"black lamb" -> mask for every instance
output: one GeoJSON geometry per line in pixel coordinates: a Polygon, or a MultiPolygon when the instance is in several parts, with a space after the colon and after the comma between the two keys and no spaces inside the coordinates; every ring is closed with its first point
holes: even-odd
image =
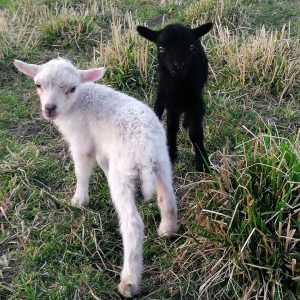
{"type": "Polygon", "coordinates": [[[205,106],[202,97],[202,91],[208,76],[208,61],[204,50],[199,40],[199,38],[209,32],[212,27],[212,23],[207,23],[193,29],[190,29],[180,24],[171,24],[160,30],[156,31],[143,26],[138,26],[137,30],[140,35],[149,40],[156,43],[158,51],[159,73],[159,81],[157,93],[157,98],[154,107],[157,116],[161,119],[165,108],[167,112],[167,135],[170,157],[173,163],[177,156],[177,149],[176,142],[179,125],[180,116],[184,112],[184,119],[183,126],[189,129],[189,136],[194,148],[196,156],[196,169],[199,171],[207,170],[209,163],[208,157],[203,144],[204,139],[202,122],[205,112],[205,106]]]}

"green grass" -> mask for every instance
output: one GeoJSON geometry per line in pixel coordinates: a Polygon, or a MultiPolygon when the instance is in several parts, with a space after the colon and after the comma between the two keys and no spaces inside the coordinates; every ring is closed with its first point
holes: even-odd
{"type": "Polygon", "coordinates": [[[1,0],[0,3],[0,8],[5,8],[10,1],[11,0],[1,0]]]}
{"type": "Polygon", "coordinates": [[[226,217],[222,226],[222,231],[209,230],[204,226],[199,226],[199,236],[213,236],[224,243],[227,247],[226,259],[223,260],[224,271],[221,279],[221,285],[228,280],[227,285],[234,285],[235,290],[231,291],[230,297],[240,297],[249,287],[249,282],[255,283],[248,294],[261,296],[265,293],[268,297],[281,298],[283,294],[288,300],[299,294],[300,282],[295,275],[297,271],[293,266],[299,258],[299,252],[296,246],[299,235],[299,184],[300,176],[299,171],[299,146],[296,141],[284,139],[268,133],[258,135],[240,145],[236,154],[237,158],[233,158],[228,155],[223,157],[224,164],[221,169],[221,178],[220,185],[215,187],[215,193],[219,190],[223,190],[227,201],[222,200],[223,203],[210,202],[205,211],[217,225],[220,220],[218,213],[226,217]],[[275,282],[281,282],[283,286],[276,286],[275,282]]]}
{"type": "Polygon", "coordinates": [[[248,6],[247,10],[246,10],[249,16],[249,20],[250,26],[256,27],[259,26],[264,25],[270,28],[281,29],[283,24],[290,23],[292,32],[295,34],[299,33],[298,27],[300,22],[298,13],[300,6],[298,1],[293,0],[289,1],[257,1],[251,5],[248,6]]]}
{"type": "Polygon", "coordinates": [[[75,186],[74,167],[65,143],[56,129],[41,117],[39,102],[32,81],[16,71],[12,64],[14,57],[33,63],[40,63],[57,56],[66,56],[82,68],[103,65],[108,67],[104,82],[152,105],[155,98],[157,79],[156,48],[137,35],[135,26],[144,22],[152,27],[161,28],[163,19],[166,23],[178,21],[188,25],[211,20],[215,23],[214,30],[203,39],[210,63],[209,81],[205,91],[207,110],[204,126],[207,148],[215,168],[211,174],[195,173],[192,149],[187,132],[181,127],[178,140],[179,158],[174,167],[174,185],[178,201],[180,226],[178,236],[171,239],[158,239],[156,232],[159,222],[159,211],[154,201],[144,202],[137,194],[137,202],[145,224],[144,265],[142,292],[135,299],[296,299],[300,296],[300,211],[299,117],[300,113],[299,90],[298,31],[300,15],[297,1],[228,1],[216,0],[194,1],[168,1],[161,5],[159,0],[82,1],[56,0],[0,1],[0,185],[0,299],[121,299],[116,288],[122,263],[122,249],[116,213],[111,202],[107,182],[102,171],[96,167],[90,182],[90,202],[87,208],[80,210],[69,205],[75,186]]]}

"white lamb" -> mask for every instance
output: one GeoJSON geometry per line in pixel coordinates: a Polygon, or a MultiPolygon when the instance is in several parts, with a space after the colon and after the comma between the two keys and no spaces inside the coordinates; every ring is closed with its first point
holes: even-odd
{"type": "Polygon", "coordinates": [[[119,215],[124,251],[124,260],[120,283],[118,287],[121,294],[125,297],[129,297],[139,292],[143,267],[142,258],[142,247],[144,235],[144,226],[135,204],[134,193],[136,178],[140,176],[144,198],[151,198],[156,187],[157,200],[161,215],[161,222],[158,229],[159,236],[169,236],[177,231],[177,209],[175,196],[172,186],[171,167],[167,149],[164,130],[158,119],[149,107],[133,98],[106,86],[92,83],[104,76],[104,68],[99,68],[87,70],[79,70],[66,59],[54,59],[42,65],[29,64],[15,59],[14,63],[18,70],[34,79],[41,102],[42,111],[45,118],[54,122],[69,144],[74,163],[77,182],[76,191],[70,203],[74,206],[81,206],[88,203],[88,183],[95,160],[100,165],[107,177],[113,203],[119,215]]]}

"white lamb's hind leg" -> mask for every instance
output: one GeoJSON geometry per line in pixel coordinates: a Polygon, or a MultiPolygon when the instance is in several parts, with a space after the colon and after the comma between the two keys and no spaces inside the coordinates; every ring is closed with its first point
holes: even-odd
{"type": "Polygon", "coordinates": [[[171,169],[167,159],[160,164],[158,169],[156,173],[156,177],[157,203],[160,210],[161,216],[161,221],[158,230],[158,236],[170,236],[177,232],[178,228],[177,223],[177,209],[176,198],[173,189],[172,184],[171,169]]]}
{"type": "Polygon", "coordinates": [[[71,204],[76,207],[80,207],[88,203],[89,199],[88,191],[89,185],[89,180],[94,164],[95,161],[94,154],[89,152],[87,153],[73,153],[73,158],[75,166],[75,172],[77,181],[75,194],[71,200],[71,204]]]}
{"type": "Polygon", "coordinates": [[[130,178],[126,177],[126,175],[122,176],[117,170],[112,170],[110,167],[109,172],[109,177],[108,179],[112,200],[119,216],[121,233],[123,241],[124,255],[123,268],[121,274],[121,281],[118,287],[120,293],[126,297],[130,297],[139,292],[140,288],[141,277],[143,269],[143,264],[142,253],[143,249],[144,227],[142,220],[138,212],[134,199],[134,181],[130,178]]]}

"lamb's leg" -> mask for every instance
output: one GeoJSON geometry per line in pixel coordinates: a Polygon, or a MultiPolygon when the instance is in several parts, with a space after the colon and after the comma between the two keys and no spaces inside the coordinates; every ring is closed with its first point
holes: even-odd
{"type": "Polygon", "coordinates": [[[100,166],[104,173],[106,177],[107,178],[108,178],[109,162],[109,160],[104,156],[99,153],[96,154],[96,159],[99,166],[100,166]]]}
{"type": "Polygon", "coordinates": [[[176,199],[172,185],[171,168],[167,156],[166,159],[161,162],[158,167],[156,173],[156,180],[157,200],[158,206],[160,210],[161,216],[161,222],[158,229],[158,236],[169,236],[177,232],[178,227],[177,226],[177,210],[176,199]]]}
{"type": "Polygon", "coordinates": [[[185,112],[183,121],[182,125],[184,129],[188,129],[189,125],[189,117],[187,113],[186,114],[185,112]]]}
{"type": "Polygon", "coordinates": [[[89,184],[89,180],[94,164],[95,160],[94,153],[90,152],[85,152],[81,153],[72,153],[75,166],[75,172],[77,181],[75,194],[74,195],[71,201],[72,206],[80,207],[88,203],[89,199],[88,190],[89,184]]]}
{"type": "Polygon", "coordinates": [[[167,113],[167,136],[169,151],[170,158],[172,162],[174,162],[177,156],[177,134],[179,127],[179,114],[175,112],[168,110],[167,113]]]}
{"type": "Polygon", "coordinates": [[[140,288],[141,275],[143,270],[142,255],[144,232],[144,226],[134,201],[134,188],[132,180],[125,176],[122,176],[121,173],[111,168],[109,170],[109,177],[108,179],[112,200],[120,218],[120,228],[123,240],[124,256],[123,268],[121,274],[121,281],[118,287],[120,293],[127,298],[139,292],[140,288]]]}
{"type": "Polygon", "coordinates": [[[158,118],[161,120],[161,118],[163,114],[165,107],[161,99],[161,97],[158,93],[157,98],[154,105],[154,110],[158,118]]]}
{"type": "Polygon", "coordinates": [[[203,144],[204,140],[203,128],[202,123],[202,117],[196,114],[194,114],[189,117],[191,118],[189,130],[189,135],[190,139],[193,144],[194,149],[196,156],[196,169],[199,171],[204,171],[202,170],[208,171],[209,162],[207,154],[203,144]]]}

